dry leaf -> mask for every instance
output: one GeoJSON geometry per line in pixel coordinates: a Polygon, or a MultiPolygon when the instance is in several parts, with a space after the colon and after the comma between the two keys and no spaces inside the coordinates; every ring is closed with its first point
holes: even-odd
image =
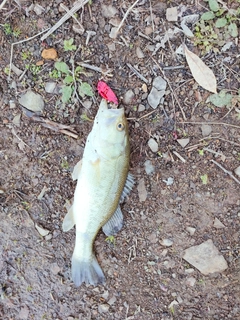
{"type": "Polygon", "coordinates": [[[184,49],[186,57],[186,59],[192,74],[196,82],[200,85],[205,89],[211,92],[216,93],[217,93],[216,83],[216,79],[215,76],[212,71],[197,55],[192,52],[188,50],[188,49],[184,44],[184,49]]]}

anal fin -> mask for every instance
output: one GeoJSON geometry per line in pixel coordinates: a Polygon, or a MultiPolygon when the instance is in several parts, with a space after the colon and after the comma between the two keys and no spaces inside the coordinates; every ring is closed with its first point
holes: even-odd
{"type": "Polygon", "coordinates": [[[102,228],[103,232],[108,236],[114,235],[119,231],[120,231],[123,225],[123,216],[122,212],[120,208],[120,206],[118,206],[116,210],[112,216],[102,228]]]}
{"type": "Polygon", "coordinates": [[[120,199],[120,203],[122,203],[127,196],[129,194],[133,187],[135,183],[133,175],[130,173],[129,172],[126,180],[125,185],[122,192],[120,199]]]}

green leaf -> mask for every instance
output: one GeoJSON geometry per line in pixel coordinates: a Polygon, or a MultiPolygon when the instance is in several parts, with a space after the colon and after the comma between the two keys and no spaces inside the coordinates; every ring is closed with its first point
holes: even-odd
{"type": "Polygon", "coordinates": [[[229,32],[232,37],[238,37],[238,29],[236,23],[233,23],[229,24],[228,28],[229,32]]]}
{"type": "Polygon", "coordinates": [[[225,18],[220,18],[218,19],[217,20],[215,25],[218,29],[219,28],[226,26],[227,22],[227,19],[225,18]]]}
{"type": "Polygon", "coordinates": [[[198,151],[199,155],[203,156],[204,155],[204,151],[205,150],[201,149],[199,150],[198,151]]]}
{"type": "Polygon", "coordinates": [[[215,14],[211,11],[207,12],[203,14],[202,13],[201,19],[203,20],[207,20],[205,21],[211,20],[215,18],[215,14]]]}
{"type": "Polygon", "coordinates": [[[228,106],[230,105],[233,97],[232,95],[227,93],[223,90],[220,93],[211,95],[209,96],[208,101],[209,101],[217,107],[221,107],[228,106]]]}
{"type": "Polygon", "coordinates": [[[72,84],[73,82],[73,77],[70,75],[68,75],[68,77],[67,75],[63,81],[64,84],[72,84]]]}
{"type": "Polygon", "coordinates": [[[203,184],[206,185],[208,182],[208,176],[209,175],[205,174],[199,177],[201,178],[203,184]]]}
{"type": "Polygon", "coordinates": [[[211,10],[211,11],[216,12],[219,10],[219,5],[217,1],[218,0],[209,0],[209,6],[211,10]]]}
{"type": "Polygon", "coordinates": [[[74,40],[75,39],[71,38],[68,40],[64,40],[64,51],[69,51],[76,50],[76,45],[73,45],[74,40]]]}
{"type": "Polygon", "coordinates": [[[90,97],[94,96],[93,95],[93,91],[91,86],[86,82],[83,82],[79,85],[78,90],[78,91],[81,97],[84,97],[86,95],[90,97]]]}
{"type": "Polygon", "coordinates": [[[73,90],[72,86],[63,86],[61,90],[62,96],[62,101],[63,103],[67,103],[70,99],[72,95],[73,91],[73,90]]]}
{"type": "Polygon", "coordinates": [[[54,65],[57,70],[63,73],[68,74],[69,70],[69,69],[68,65],[64,62],[55,62],[55,63],[54,65]]]}

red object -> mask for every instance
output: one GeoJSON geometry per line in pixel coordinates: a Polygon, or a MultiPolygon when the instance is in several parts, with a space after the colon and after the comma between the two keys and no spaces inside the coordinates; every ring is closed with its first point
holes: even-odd
{"type": "Polygon", "coordinates": [[[118,100],[115,94],[112,90],[104,81],[100,80],[97,85],[97,89],[102,98],[106,99],[107,101],[112,102],[116,104],[118,104],[118,100]]]}

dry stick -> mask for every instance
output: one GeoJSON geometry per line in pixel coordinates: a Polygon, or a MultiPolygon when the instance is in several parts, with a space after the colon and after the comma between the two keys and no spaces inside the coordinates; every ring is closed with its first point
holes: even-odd
{"type": "Polygon", "coordinates": [[[149,81],[140,73],[132,66],[130,65],[132,64],[127,63],[127,65],[132,72],[140,79],[146,83],[149,83],[149,81]]]}
{"type": "Polygon", "coordinates": [[[79,62],[77,64],[85,68],[87,68],[94,71],[101,73],[105,76],[113,77],[113,74],[110,73],[114,70],[113,69],[109,69],[105,71],[104,72],[103,68],[88,64],[89,63],[79,62]]]}
{"type": "Polygon", "coordinates": [[[82,32],[84,32],[84,27],[82,25],[77,19],[74,15],[64,4],[60,4],[60,5],[67,13],[68,14],[74,19],[79,26],[82,32]]]}
{"type": "Polygon", "coordinates": [[[45,39],[57,29],[67,20],[71,17],[71,15],[75,13],[86,4],[89,0],[81,0],[77,2],[76,3],[70,11],[69,9],[69,13],[67,13],[51,28],[45,35],[41,37],[41,41],[45,40],[45,39]]]}
{"type": "Polygon", "coordinates": [[[8,0],[3,0],[3,1],[0,5],[0,10],[3,9],[4,6],[7,1],[8,0]]]}
{"type": "Polygon", "coordinates": [[[198,122],[192,121],[194,122],[185,121],[179,122],[182,124],[193,124],[193,125],[197,124],[202,125],[206,124],[213,125],[224,125],[239,129],[240,129],[240,126],[230,124],[222,122],[198,122]]]}
{"type": "Polygon", "coordinates": [[[239,184],[240,184],[240,182],[231,172],[227,170],[221,165],[219,163],[212,159],[211,162],[212,162],[216,165],[226,173],[234,180],[239,184]]]}
{"type": "Polygon", "coordinates": [[[127,17],[132,9],[133,9],[140,0],[136,0],[132,6],[128,8],[128,9],[125,14],[116,31],[116,35],[118,33],[127,17]]]}
{"type": "MultiPolygon", "coordinates": [[[[184,120],[188,120],[187,119],[184,112],[182,107],[181,106],[179,101],[174,91],[173,90],[169,80],[168,79],[165,75],[164,71],[163,70],[157,61],[152,57],[151,58],[156,64],[160,70],[164,78],[167,82],[170,89],[181,111],[182,115],[184,119],[184,120]]],[[[173,105],[174,107],[174,104],[173,105]]]]}
{"type": "Polygon", "coordinates": [[[27,39],[24,39],[22,40],[11,44],[11,49],[10,60],[9,69],[8,80],[10,80],[11,71],[12,67],[13,49],[13,47],[14,45],[29,41],[37,37],[46,31],[47,30],[45,30],[41,32],[36,35],[33,36],[27,39]]]}

